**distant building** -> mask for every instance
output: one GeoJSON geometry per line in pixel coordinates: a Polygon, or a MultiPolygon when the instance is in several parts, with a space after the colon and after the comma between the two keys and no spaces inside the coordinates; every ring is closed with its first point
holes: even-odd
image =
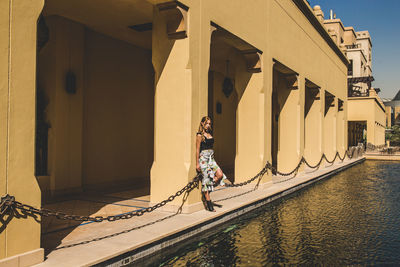
{"type": "Polygon", "coordinates": [[[345,27],[340,19],[336,18],[336,16],[331,9],[329,19],[325,19],[322,11],[319,6],[314,6],[314,12],[317,17],[324,25],[334,41],[346,55],[350,62],[348,70],[348,146],[354,146],[360,143],[369,143],[375,146],[385,145],[385,128],[386,124],[385,111],[385,105],[378,95],[380,88],[372,88],[371,84],[374,80],[372,73],[372,44],[371,37],[368,31],[362,31],[356,32],[353,27],[345,27]]]}
{"type": "Polygon", "coordinates": [[[393,99],[383,99],[383,102],[385,106],[386,116],[386,128],[390,128],[394,125],[400,125],[400,90],[399,90],[393,99]]]}

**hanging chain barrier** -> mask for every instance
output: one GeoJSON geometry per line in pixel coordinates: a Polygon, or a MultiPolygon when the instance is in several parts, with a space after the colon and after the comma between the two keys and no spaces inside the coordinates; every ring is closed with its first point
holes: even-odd
{"type": "MultiPolygon", "coordinates": [[[[180,190],[166,199],[150,207],[132,211],[120,215],[102,216],[97,216],[93,217],[89,216],[71,215],[46,209],[39,209],[29,205],[16,201],[14,196],[6,195],[1,197],[0,206],[0,219],[5,215],[9,215],[18,210],[24,213],[46,217],[52,216],[62,220],[70,220],[82,222],[87,221],[93,222],[114,221],[136,217],[144,215],[145,213],[149,213],[164,206],[178,197],[185,193],[188,194],[196,188],[198,188],[202,179],[202,175],[199,173],[186,185],[180,190]]],[[[314,169],[319,168],[324,159],[330,164],[333,164],[338,157],[342,163],[347,156],[351,160],[356,152],[357,158],[363,151],[363,147],[353,147],[346,151],[342,158],[337,151],[332,161],[328,160],[325,154],[322,155],[320,161],[315,165],[310,165],[303,156],[296,167],[290,172],[285,173],[279,171],[268,161],[261,171],[251,178],[243,182],[235,184],[227,184],[226,187],[242,187],[258,179],[256,187],[257,187],[263,177],[270,169],[273,174],[283,176],[290,176],[294,174],[297,174],[302,164],[304,163],[310,168],[314,169]]]]}
{"type": "Polygon", "coordinates": [[[32,206],[18,202],[13,196],[7,195],[1,198],[0,208],[1,206],[0,215],[1,216],[14,209],[17,209],[25,213],[34,214],[46,217],[53,216],[58,219],[65,220],[70,220],[83,222],[84,221],[98,222],[107,221],[114,221],[124,219],[129,219],[136,216],[142,216],[143,214],[151,212],[165,205],[169,202],[173,201],[176,197],[181,196],[184,192],[190,193],[193,189],[197,188],[201,179],[201,175],[196,175],[195,178],[180,190],[166,199],[150,207],[137,210],[118,215],[113,215],[105,217],[103,216],[95,216],[95,217],[75,215],[70,215],[60,212],[56,212],[46,209],[38,209],[32,206]]]}

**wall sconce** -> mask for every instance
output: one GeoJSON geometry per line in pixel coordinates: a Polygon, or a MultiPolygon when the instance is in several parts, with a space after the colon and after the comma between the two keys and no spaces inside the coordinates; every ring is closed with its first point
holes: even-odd
{"type": "Polygon", "coordinates": [[[226,71],[227,73],[225,78],[223,82],[222,89],[223,92],[226,97],[229,98],[229,97],[232,93],[234,90],[234,85],[232,81],[233,80],[229,78],[229,60],[227,60],[226,63],[226,71]]]}
{"type": "Polygon", "coordinates": [[[217,114],[221,114],[222,112],[222,104],[219,102],[217,102],[216,105],[216,110],[217,114]]]}
{"type": "Polygon", "coordinates": [[[68,94],[75,94],[76,92],[76,77],[74,73],[71,70],[67,72],[65,82],[65,89],[68,94]]]}

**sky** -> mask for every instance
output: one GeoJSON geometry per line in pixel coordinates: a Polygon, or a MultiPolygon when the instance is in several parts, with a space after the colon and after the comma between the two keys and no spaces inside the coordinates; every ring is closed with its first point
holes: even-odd
{"type": "Polygon", "coordinates": [[[312,7],[319,5],[323,11],[325,18],[329,18],[329,14],[331,9],[342,22],[346,28],[348,26],[353,26],[356,31],[368,30],[371,36],[372,44],[372,74],[375,80],[372,84],[373,87],[382,89],[379,95],[383,98],[393,98],[400,89],[400,0],[308,0],[312,7]]]}

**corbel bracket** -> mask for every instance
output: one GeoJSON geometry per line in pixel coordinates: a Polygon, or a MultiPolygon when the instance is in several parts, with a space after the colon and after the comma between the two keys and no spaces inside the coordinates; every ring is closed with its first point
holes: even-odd
{"type": "Polygon", "coordinates": [[[262,71],[261,64],[261,52],[256,49],[248,49],[250,50],[245,50],[241,51],[241,52],[244,57],[246,61],[247,67],[247,71],[250,73],[258,73],[262,71]]]}
{"type": "Polygon", "coordinates": [[[168,38],[174,40],[183,39],[187,38],[187,14],[188,8],[181,3],[174,1],[163,3],[157,5],[159,12],[164,14],[166,19],[167,28],[167,32],[168,38]]]}
{"type": "Polygon", "coordinates": [[[299,89],[298,84],[298,75],[296,73],[292,73],[290,74],[285,74],[285,78],[287,83],[287,87],[291,90],[295,90],[299,89]]]}

